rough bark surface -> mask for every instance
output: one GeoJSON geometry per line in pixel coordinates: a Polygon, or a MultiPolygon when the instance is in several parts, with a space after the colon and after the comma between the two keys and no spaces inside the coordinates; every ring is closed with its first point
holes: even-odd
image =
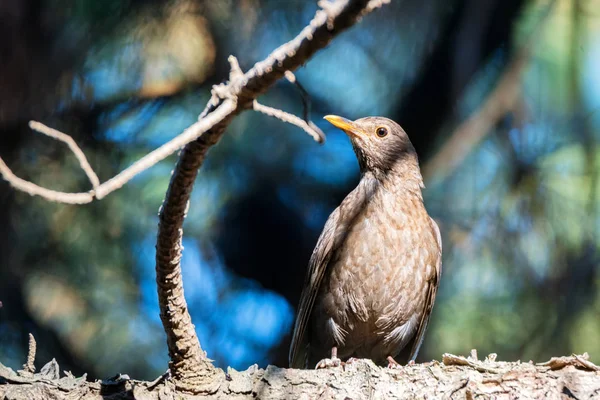
{"type": "Polygon", "coordinates": [[[125,374],[103,381],[87,382],[85,376],[77,378],[69,374],[59,378],[59,368],[54,360],[49,363],[36,375],[22,370],[17,373],[0,364],[0,399],[133,399],[191,399],[196,398],[225,399],[465,399],[485,398],[500,399],[600,399],[600,369],[582,356],[556,358],[543,364],[512,362],[497,362],[492,359],[482,361],[445,354],[442,363],[437,361],[392,369],[376,367],[371,361],[359,360],[347,366],[323,370],[305,370],[283,369],[271,366],[264,370],[253,366],[242,373],[231,369],[214,376],[214,393],[198,396],[189,395],[178,391],[172,379],[165,377],[152,382],[130,380],[125,374]]]}

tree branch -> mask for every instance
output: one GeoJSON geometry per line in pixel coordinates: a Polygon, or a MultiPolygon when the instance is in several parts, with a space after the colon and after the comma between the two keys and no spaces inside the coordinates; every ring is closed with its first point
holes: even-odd
{"type": "Polygon", "coordinates": [[[89,192],[69,193],[56,191],[39,186],[16,176],[0,157],[0,174],[15,188],[31,195],[37,195],[51,201],[69,204],[84,204],[92,202],[95,198],[100,199],[123,186],[138,174],[149,168],[177,151],[187,144],[196,139],[212,126],[219,123],[228,115],[237,109],[234,101],[229,99],[221,103],[218,111],[200,120],[187,128],[180,134],[170,141],[149,153],[114,177],[99,185],[98,179],[82,152],[70,136],[35,121],[30,122],[31,128],[68,144],[70,148],[78,159],[82,168],[88,176],[94,188],[89,192]]]}
{"type": "Polygon", "coordinates": [[[66,143],[79,162],[80,166],[87,176],[91,184],[93,189],[96,189],[100,183],[98,177],[91,167],[86,157],[82,151],[71,137],[57,130],[35,121],[30,121],[29,126],[32,129],[63,142],[66,143]]]}
{"type": "Polygon", "coordinates": [[[305,122],[309,123],[310,107],[310,97],[308,93],[305,89],[299,82],[296,77],[294,73],[290,71],[286,71],[284,75],[287,80],[291,83],[294,84],[301,94],[303,105],[303,118],[305,122]]]}
{"type": "MultiPolygon", "coordinates": [[[[587,360],[586,355],[555,358],[546,363],[540,364],[513,362],[499,362],[488,356],[484,361],[449,354],[445,354],[442,363],[436,361],[391,369],[377,367],[369,360],[358,360],[346,366],[322,370],[306,370],[284,369],[270,366],[264,370],[255,365],[241,372],[228,368],[227,379],[211,394],[210,399],[355,399],[472,399],[560,399],[575,398],[580,400],[597,398],[600,393],[600,373],[597,366],[587,360]]],[[[104,381],[86,382],[85,378],[76,378],[68,373],[63,378],[47,372],[58,370],[58,364],[51,362],[38,374],[16,373],[0,364],[0,398],[9,398],[15,400],[39,400],[51,398],[98,398],[102,396],[117,399],[133,398],[140,399],[196,399],[199,397],[178,392],[171,381],[162,377],[152,382],[134,381],[124,374],[104,381]]]]}
{"type": "Polygon", "coordinates": [[[260,104],[256,99],[253,103],[253,109],[256,111],[276,118],[299,127],[308,133],[316,142],[323,143],[325,139],[324,133],[314,124],[310,121],[306,121],[294,115],[279,109],[274,108],[260,104]]]}
{"type": "Polygon", "coordinates": [[[354,24],[362,15],[390,1],[386,0],[341,0],[334,2],[319,2],[325,8],[317,11],[315,17],[294,39],[275,50],[264,60],[255,64],[248,72],[242,74],[237,63],[231,59],[232,69],[229,82],[214,87],[212,97],[200,117],[201,122],[216,114],[220,115],[216,122],[195,141],[186,145],[181,154],[172,176],[163,206],[160,211],[156,258],[156,270],[161,319],[167,336],[171,372],[178,389],[193,393],[215,393],[225,381],[223,371],[214,367],[203,352],[191,321],[184,295],[181,273],[182,228],[195,178],[209,148],[218,142],[224,131],[235,115],[252,107],[255,99],[269,88],[288,71],[293,71],[303,64],[317,51],[325,47],[333,37],[354,24]],[[226,112],[222,112],[223,107],[227,108],[226,112]]]}
{"type": "MultiPolygon", "coordinates": [[[[240,111],[235,107],[237,99],[223,84],[213,89],[213,102],[219,103],[219,100],[228,100],[219,105],[219,110],[205,115],[196,123],[188,127],[180,134],[170,141],[149,153],[109,180],[101,184],[83,152],[69,135],[47,126],[37,121],[29,121],[30,128],[62,142],[66,143],[79,162],[80,166],[87,176],[93,189],[87,192],[72,193],[56,191],[39,186],[16,176],[0,157],[0,174],[16,189],[32,195],[40,196],[50,201],[68,204],[82,204],[91,203],[95,198],[99,200],[128,183],[132,178],[161,161],[197,138],[211,127],[221,122],[229,114],[240,111]]],[[[325,138],[324,134],[315,124],[308,120],[308,106],[307,93],[295,80],[294,76],[290,71],[286,71],[291,82],[295,83],[302,91],[305,117],[305,121],[281,110],[259,105],[256,110],[297,126],[304,130],[320,143],[324,142],[325,138]]],[[[230,56],[231,71],[230,82],[235,82],[239,79],[244,79],[244,75],[241,70],[235,57],[230,56]]]]}

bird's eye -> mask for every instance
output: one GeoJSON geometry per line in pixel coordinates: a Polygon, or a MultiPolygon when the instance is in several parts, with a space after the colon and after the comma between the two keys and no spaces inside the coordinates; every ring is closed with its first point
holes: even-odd
{"type": "Polygon", "coordinates": [[[385,137],[388,133],[388,130],[384,127],[378,127],[376,131],[377,136],[383,138],[381,137],[385,137]]]}

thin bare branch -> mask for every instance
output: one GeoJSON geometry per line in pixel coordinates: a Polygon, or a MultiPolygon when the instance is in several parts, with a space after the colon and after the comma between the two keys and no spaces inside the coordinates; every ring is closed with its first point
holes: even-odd
{"type": "Polygon", "coordinates": [[[83,204],[90,203],[94,197],[93,192],[67,193],[44,188],[31,182],[25,180],[16,176],[4,162],[0,157],[0,172],[5,180],[9,182],[14,188],[27,194],[39,196],[50,201],[68,204],[83,204]]]}
{"type": "Polygon", "coordinates": [[[310,110],[311,106],[310,97],[308,93],[296,78],[294,74],[290,71],[286,71],[285,76],[288,81],[296,86],[299,91],[300,91],[303,105],[303,118],[306,123],[310,123],[310,110]]]}
{"type": "MultiPolygon", "coordinates": [[[[294,74],[290,71],[286,71],[285,76],[288,81],[296,86],[301,93],[302,100],[303,104],[303,115],[304,121],[309,129],[315,133],[320,139],[315,138],[319,143],[323,143],[325,139],[325,136],[321,129],[315,124],[311,121],[310,117],[310,113],[311,105],[310,96],[303,86],[299,82],[294,74]]],[[[300,126],[304,129],[310,134],[311,132],[307,130],[304,126],[300,126]]],[[[384,3],[380,3],[381,6],[384,3]]]]}
{"type": "MultiPolygon", "coordinates": [[[[32,195],[36,195],[51,201],[68,204],[84,204],[92,202],[94,198],[101,199],[112,192],[120,188],[128,182],[135,176],[156,164],[177,151],[190,142],[196,139],[213,125],[220,122],[235,109],[235,102],[227,100],[220,106],[218,111],[192,125],[170,141],[146,155],[114,177],[96,187],[95,191],[71,193],[57,191],[45,188],[20,178],[16,176],[0,157],[0,173],[14,188],[32,195]]],[[[79,158],[81,156],[87,165],[84,170],[88,171],[96,177],[80,149],[74,143],[68,135],[48,127],[40,123],[31,121],[30,126],[34,129],[69,144],[74,153],[79,158]],[[72,142],[77,151],[71,147],[72,142]]]]}
{"type": "Polygon", "coordinates": [[[226,99],[220,106],[218,110],[195,123],[186,129],[180,134],[170,141],[146,155],[129,167],[114,177],[100,185],[96,191],[96,198],[101,199],[112,192],[118,189],[128,182],[135,176],[149,168],[177,151],[187,144],[195,140],[214,125],[220,123],[230,114],[235,110],[236,106],[234,100],[226,99]]]}
{"type": "Polygon", "coordinates": [[[100,183],[98,177],[91,167],[84,153],[70,136],[55,129],[49,127],[37,121],[30,121],[29,125],[31,129],[60,141],[66,143],[79,162],[80,166],[87,176],[94,190],[100,183]]]}
{"type": "Polygon", "coordinates": [[[264,114],[281,120],[299,127],[308,133],[313,139],[319,143],[323,143],[325,140],[325,136],[321,129],[311,122],[307,122],[296,116],[282,110],[263,105],[259,103],[255,100],[253,103],[253,109],[264,114]]]}

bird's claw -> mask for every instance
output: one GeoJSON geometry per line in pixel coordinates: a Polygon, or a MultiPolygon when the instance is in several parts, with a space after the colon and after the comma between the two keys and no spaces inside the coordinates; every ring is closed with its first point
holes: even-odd
{"type": "Polygon", "coordinates": [[[352,357],[350,358],[345,362],[343,364],[349,365],[354,363],[358,361],[360,359],[358,358],[352,357]]]}
{"type": "Polygon", "coordinates": [[[389,356],[387,358],[388,364],[388,368],[393,369],[401,368],[401,365],[396,361],[395,361],[393,357],[389,356]]]}
{"type": "Polygon", "coordinates": [[[315,369],[322,369],[338,367],[342,365],[341,359],[337,357],[334,357],[330,358],[325,358],[319,361],[316,365],[315,369]]]}

